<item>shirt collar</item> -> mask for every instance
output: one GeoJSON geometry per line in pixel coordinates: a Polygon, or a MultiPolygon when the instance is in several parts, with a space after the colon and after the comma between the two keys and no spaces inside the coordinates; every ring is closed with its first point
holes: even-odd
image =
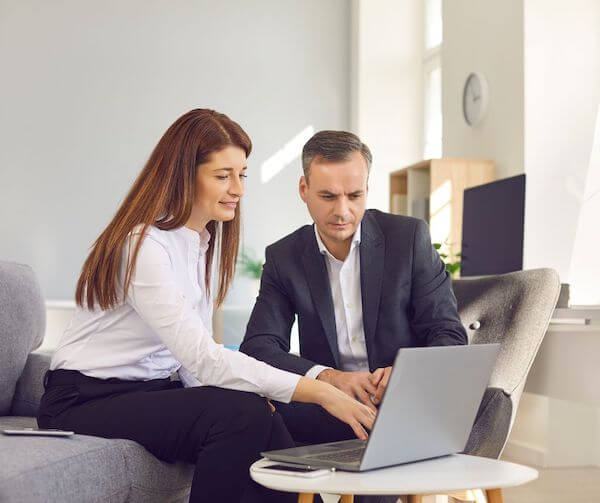
{"type": "MultiPolygon", "coordinates": [[[[317,229],[316,224],[313,224],[313,226],[319,250],[321,254],[330,256],[330,257],[334,258],[324,244],[321,238],[317,229]]],[[[362,222],[360,222],[357,227],[353,237],[351,246],[350,251],[356,246],[360,244],[361,240],[361,228],[362,222]]]]}

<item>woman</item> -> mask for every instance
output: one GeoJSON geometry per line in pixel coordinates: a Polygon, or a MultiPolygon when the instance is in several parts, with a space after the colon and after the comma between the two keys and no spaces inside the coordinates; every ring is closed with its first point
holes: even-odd
{"type": "MultiPolygon", "coordinates": [[[[330,385],[268,366],[241,353],[230,351],[215,343],[210,334],[213,287],[210,282],[213,259],[218,251],[216,303],[222,304],[234,274],[240,233],[240,202],[252,142],[240,126],[225,115],[199,108],[180,117],[164,134],[112,221],[97,239],[83,267],[75,292],[78,308],[53,357],[38,417],[39,427],[69,429],[83,434],[136,440],[161,460],[196,463],[189,501],[265,501],[268,493],[249,480],[248,468],[261,451],[294,445],[278,414],[274,413],[267,399],[318,403],[334,416],[350,425],[359,438],[364,438],[374,419],[372,411],[330,385]],[[169,377],[177,370],[186,387],[169,377]]],[[[284,496],[269,492],[278,502],[284,496]]]]}

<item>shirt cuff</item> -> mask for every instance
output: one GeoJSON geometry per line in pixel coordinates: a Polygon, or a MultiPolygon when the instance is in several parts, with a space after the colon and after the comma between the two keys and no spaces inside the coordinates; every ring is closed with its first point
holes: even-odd
{"type": "Polygon", "coordinates": [[[300,375],[279,369],[272,369],[276,371],[270,378],[270,384],[265,395],[268,398],[284,403],[290,403],[294,392],[301,377],[300,375]]]}
{"type": "Polygon", "coordinates": [[[329,367],[321,365],[315,365],[306,372],[305,377],[316,379],[317,377],[323,370],[329,369],[332,367],[329,367]]]}

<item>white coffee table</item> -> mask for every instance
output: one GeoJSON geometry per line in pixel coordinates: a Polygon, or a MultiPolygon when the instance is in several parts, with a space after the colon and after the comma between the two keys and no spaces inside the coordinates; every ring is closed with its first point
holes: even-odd
{"type": "Polygon", "coordinates": [[[250,467],[251,478],[263,486],[280,491],[299,493],[299,503],[312,503],[314,493],[343,494],[341,503],[352,503],[354,494],[369,495],[408,495],[411,503],[420,501],[421,495],[454,493],[474,489],[484,489],[489,503],[502,503],[501,488],[521,485],[536,479],[539,473],[532,468],[504,461],[467,455],[458,454],[445,457],[360,473],[338,471],[325,476],[312,479],[283,475],[257,472],[253,469],[273,462],[262,458],[250,467]]]}

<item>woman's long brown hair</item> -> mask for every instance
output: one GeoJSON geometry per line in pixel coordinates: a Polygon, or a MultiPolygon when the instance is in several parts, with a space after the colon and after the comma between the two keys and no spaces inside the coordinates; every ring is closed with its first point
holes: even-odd
{"type": "MultiPolygon", "coordinates": [[[[112,220],[95,242],[83,266],[77,285],[75,298],[79,306],[93,309],[96,303],[105,311],[119,304],[118,289],[122,257],[127,239],[136,226],[141,225],[141,235],[128,259],[123,285],[123,301],[129,287],[141,244],[149,226],[153,225],[163,230],[171,230],[183,226],[190,217],[195,197],[196,171],[198,166],[207,161],[210,154],[230,145],[238,146],[249,156],[252,147],[251,140],[241,127],[225,115],[206,109],[195,109],[178,118],[163,135],[112,220]]],[[[212,234],[206,256],[206,289],[210,292],[210,281],[215,244],[219,240],[220,257],[218,274],[219,286],[216,300],[218,305],[222,304],[234,275],[239,243],[240,225],[240,210],[238,204],[234,218],[219,225],[214,221],[209,222],[206,229],[212,234]]]]}

